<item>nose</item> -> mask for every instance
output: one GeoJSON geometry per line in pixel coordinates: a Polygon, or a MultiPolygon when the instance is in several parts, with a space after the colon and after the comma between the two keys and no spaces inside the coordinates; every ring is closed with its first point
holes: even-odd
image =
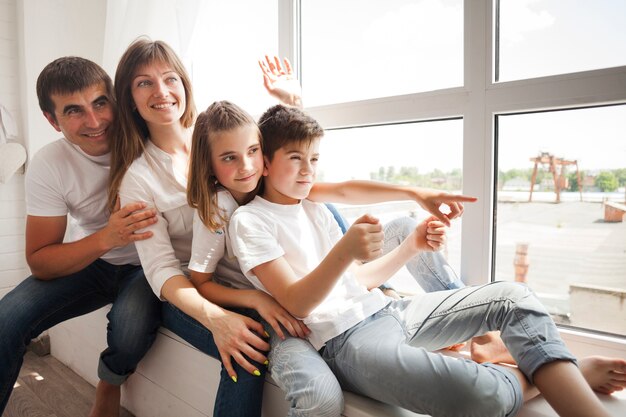
{"type": "Polygon", "coordinates": [[[307,159],[303,159],[300,171],[302,175],[306,175],[311,174],[314,172],[312,162],[307,159]]]}
{"type": "Polygon", "coordinates": [[[96,113],[93,109],[89,109],[85,111],[84,122],[85,126],[91,128],[98,128],[100,125],[100,120],[96,113]]]}
{"type": "Polygon", "coordinates": [[[168,93],[167,87],[163,81],[164,80],[157,80],[156,84],[155,82],[154,95],[156,97],[165,97],[169,94],[168,93]]]}
{"type": "Polygon", "coordinates": [[[253,163],[252,158],[249,157],[249,156],[245,156],[241,159],[242,163],[241,161],[240,171],[245,172],[251,170],[253,166],[253,163]]]}

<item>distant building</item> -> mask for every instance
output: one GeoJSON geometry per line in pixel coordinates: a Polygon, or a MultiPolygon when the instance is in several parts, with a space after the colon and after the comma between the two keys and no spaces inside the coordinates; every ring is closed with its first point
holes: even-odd
{"type": "MultiPolygon", "coordinates": [[[[516,177],[505,182],[502,187],[502,191],[530,191],[530,181],[524,178],[520,177],[516,177]]],[[[537,186],[537,190],[541,190],[542,186],[537,186]]]]}

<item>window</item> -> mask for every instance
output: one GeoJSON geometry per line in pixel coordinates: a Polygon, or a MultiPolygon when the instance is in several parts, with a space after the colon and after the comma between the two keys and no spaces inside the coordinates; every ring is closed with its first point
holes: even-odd
{"type": "Polygon", "coordinates": [[[573,326],[626,335],[626,314],[622,306],[626,290],[626,223],[605,216],[605,205],[611,201],[619,207],[626,199],[626,144],[623,135],[626,130],[626,105],[558,111],[497,116],[498,166],[496,218],[495,278],[527,282],[553,315],[557,322],[573,326]]]}
{"type": "Polygon", "coordinates": [[[374,0],[303,0],[301,20],[302,72],[303,92],[308,106],[368,99],[461,86],[463,81],[463,8],[461,0],[433,1],[399,0],[382,1],[374,0]]]}
{"type": "Polygon", "coordinates": [[[626,2],[611,0],[597,0],[592,3],[563,0],[499,0],[499,32],[497,36],[499,49],[499,70],[496,76],[496,81],[506,81],[625,65],[626,57],[626,2]]]}
{"type": "MultiPolygon", "coordinates": [[[[462,119],[435,121],[343,129],[327,131],[321,143],[318,181],[343,181],[352,179],[373,180],[405,185],[414,185],[448,190],[452,192],[459,192],[462,188],[462,119]],[[451,152],[441,152],[441,149],[454,150],[451,152]],[[379,145],[382,141],[386,144],[383,148],[379,145]]],[[[365,206],[337,205],[350,224],[363,214],[370,213],[378,217],[383,224],[398,217],[409,216],[419,221],[428,217],[428,213],[421,208],[416,202],[389,202],[375,207],[365,206]]],[[[461,221],[454,221],[448,234],[449,242],[445,250],[445,255],[451,265],[457,272],[460,268],[460,247],[461,221]]],[[[409,293],[419,291],[419,287],[409,275],[407,271],[403,269],[398,279],[394,281],[394,287],[401,291],[409,293]]]]}

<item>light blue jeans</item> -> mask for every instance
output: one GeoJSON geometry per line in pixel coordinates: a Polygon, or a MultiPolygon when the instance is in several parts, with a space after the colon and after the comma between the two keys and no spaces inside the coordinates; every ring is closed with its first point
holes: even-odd
{"type": "MultiPolygon", "coordinates": [[[[292,417],[309,416],[323,417],[330,416],[339,416],[343,408],[343,396],[341,386],[317,351],[305,340],[289,337],[284,341],[280,340],[273,331],[270,331],[271,337],[270,365],[269,369],[278,385],[282,388],[291,407],[288,416],[292,417]],[[306,380],[306,384],[299,383],[306,380]]],[[[427,292],[440,291],[465,287],[463,283],[454,272],[440,252],[422,252],[407,263],[407,268],[418,284],[427,292]]],[[[415,228],[418,224],[415,219],[403,216],[384,225],[385,242],[383,252],[388,253],[400,244],[415,228]]],[[[345,223],[338,212],[331,205],[330,210],[340,224],[345,223]]]]}
{"type": "Polygon", "coordinates": [[[535,371],[545,364],[555,360],[576,361],[559,337],[558,330],[542,305],[527,287],[517,283],[495,282],[486,285],[419,295],[392,302],[385,308],[327,343],[320,353],[305,343],[291,339],[276,344],[269,356],[272,376],[288,394],[287,398],[298,406],[289,411],[291,416],[339,416],[343,408],[341,388],[416,412],[436,416],[476,416],[515,416],[523,402],[521,386],[515,375],[505,368],[447,356],[433,351],[494,330],[501,330],[502,338],[521,370],[531,381],[535,371]]]}

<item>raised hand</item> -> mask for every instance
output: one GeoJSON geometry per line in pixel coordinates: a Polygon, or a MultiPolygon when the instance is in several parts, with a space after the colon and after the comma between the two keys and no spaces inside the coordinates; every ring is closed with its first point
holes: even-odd
{"type": "Polygon", "coordinates": [[[284,57],[284,68],[279,58],[275,56],[272,58],[266,55],[264,60],[259,60],[258,62],[263,74],[264,81],[264,85],[269,94],[277,99],[284,105],[302,108],[301,91],[301,87],[299,82],[293,73],[291,65],[288,59],[284,57]]]}
{"type": "Polygon", "coordinates": [[[102,230],[109,248],[122,247],[132,242],[148,239],[152,236],[152,232],[148,231],[137,233],[135,232],[157,222],[156,209],[146,209],[146,203],[140,202],[130,203],[121,208],[119,196],[113,211],[106,226],[102,230]]]}
{"type": "Polygon", "coordinates": [[[381,223],[378,219],[368,214],[365,214],[356,220],[346,233],[342,239],[345,243],[354,259],[361,261],[370,261],[382,255],[384,239],[384,235],[381,223]]]}

